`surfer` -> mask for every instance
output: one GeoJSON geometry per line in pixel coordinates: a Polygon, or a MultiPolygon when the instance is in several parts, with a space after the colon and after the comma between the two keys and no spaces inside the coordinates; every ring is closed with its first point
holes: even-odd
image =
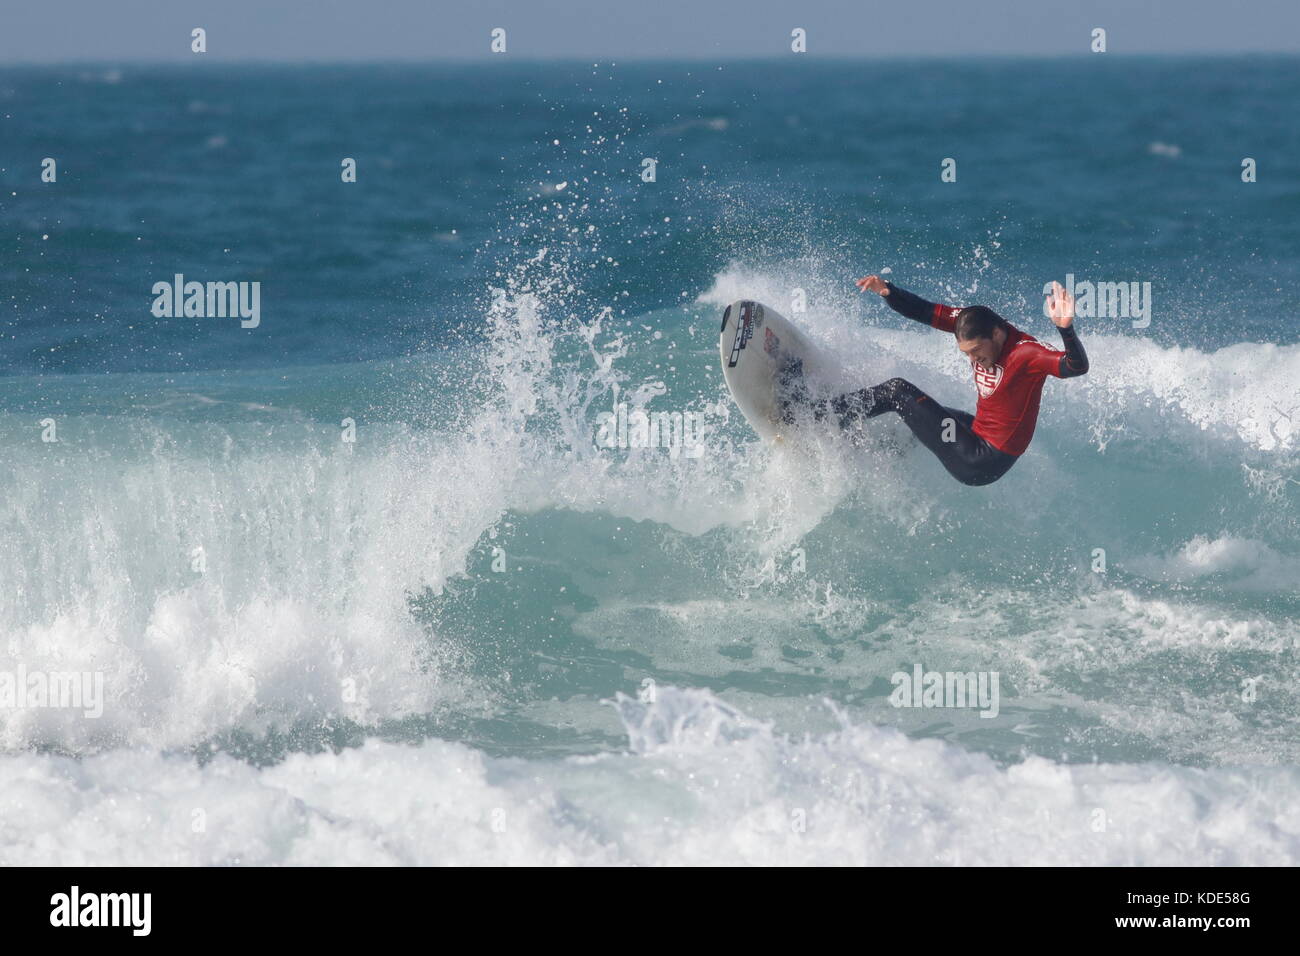
{"type": "Polygon", "coordinates": [[[873,274],[855,281],[860,290],[877,292],[892,309],[911,319],[954,334],[958,348],[971,360],[978,396],[975,415],[942,406],[902,377],[814,404],[817,419],[831,412],[837,415],[842,428],[848,428],[863,419],[894,411],[958,481],[968,485],[986,485],[1002,477],[1028,448],[1035,428],[1043,386],[1048,375],[1066,379],[1086,374],[1090,365],[1074,327],[1074,297],[1056,281],[1047,302],[1050,319],[1060,330],[1065,350],[1050,349],[985,306],[956,307],[931,303],[873,274]]]}

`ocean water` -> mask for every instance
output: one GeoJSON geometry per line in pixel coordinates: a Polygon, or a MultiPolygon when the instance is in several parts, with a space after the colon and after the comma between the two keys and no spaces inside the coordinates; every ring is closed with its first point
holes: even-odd
{"type": "Polygon", "coordinates": [[[1300,861],[1300,311],[1300,59],[1147,59],[1110,56],[1069,59],[306,67],[66,67],[0,69],[0,673],[87,673],[102,677],[102,714],[69,707],[0,705],[0,863],[128,864],[571,863],[1293,864],[1300,861]],[[949,339],[901,319],[851,281],[876,271],[930,299],[989,306],[1051,343],[1040,292],[1049,280],[1150,283],[1150,316],[1080,316],[1090,375],[1047,385],[1035,443],[1004,480],[964,489],[887,421],[859,445],[820,431],[786,447],[762,444],[730,403],[718,369],[717,328],[724,305],[743,296],[771,303],[835,356],[846,388],[902,373],[949,405],[974,408],[969,370],[949,339]],[[154,283],[186,280],[261,283],[260,322],[152,315],[154,283]],[[998,675],[997,716],[969,707],[894,707],[894,675],[915,669],[998,675]],[[696,447],[602,447],[597,423],[617,407],[699,416],[704,438],[696,447]],[[43,158],[57,160],[57,182],[40,181],[43,158]],[[340,181],[343,158],[357,160],[357,182],[340,181]]]}

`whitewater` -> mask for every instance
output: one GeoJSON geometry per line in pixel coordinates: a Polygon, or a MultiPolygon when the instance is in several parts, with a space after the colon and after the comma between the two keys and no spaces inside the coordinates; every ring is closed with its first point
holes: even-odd
{"type": "MultiPolygon", "coordinates": [[[[413,424],[393,409],[346,444],[333,423],[243,402],[237,376],[215,394],[202,381],[134,379],[117,415],[74,414],[52,447],[33,443],[30,416],[4,414],[4,484],[21,495],[4,513],[0,667],[107,673],[105,716],[93,721],[59,708],[0,711],[3,863],[990,863],[1292,863],[1300,854],[1296,762],[1296,432],[1284,407],[1300,369],[1300,347],[1241,344],[1208,353],[1114,335],[1087,335],[1096,375],[1048,394],[1038,442],[1009,478],[981,495],[945,484],[925,455],[850,446],[827,434],[797,455],[759,443],[729,408],[714,369],[713,318],[740,292],[777,299],[787,277],[734,265],[692,306],[656,317],[553,319],[538,295],[500,290],[479,361],[383,363],[366,374],[473,397],[440,420],[413,424]],[[592,420],[618,384],[640,405],[683,393],[711,426],[698,460],[651,448],[608,452],[591,444],[592,420]],[[888,675],[915,662],[1003,674],[1002,715],[985,728],[975,714],[897,711],[888,704],[888,675]],[[996,513],[1008,548],[993,554],[981,544],[996,513]],[[1180,502],[1164,525],[1138,519],[1180,502]],[[1247,679],[1258,679],[1258,698],[1242,701],[1247,679]],[[648,371],[670,381],[636,390],[648,371]],[[808,571],[789,568],[798,547],[808,571]]],[[[935,396],[960,404],[966,383],[959,356],[917,332],[841,320],[860,307],[846,300],[804,315],[811,336],[843,359],[847,381],[871,381],[893,369],[935,383],[935,396]]]]}

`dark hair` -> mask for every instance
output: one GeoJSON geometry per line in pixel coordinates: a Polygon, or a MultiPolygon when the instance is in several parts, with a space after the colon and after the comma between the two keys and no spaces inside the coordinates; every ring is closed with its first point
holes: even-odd
{"type": "Polygon", "coordinates": [[[954,332],[957,338],[962,340],[983,339],[991,339],[994,328],[1007,328],[1007,322],[994,311],[984,306],[971,306],[960,310],[955,321],[954,332]]]}

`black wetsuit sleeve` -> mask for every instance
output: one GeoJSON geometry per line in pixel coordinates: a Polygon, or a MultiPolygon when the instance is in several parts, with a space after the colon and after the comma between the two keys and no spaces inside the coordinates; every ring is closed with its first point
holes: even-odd
{"type": "Polygon", "coordinates": [[[910,292],[895,285],[891,282],[886,282],[890,293],[883,297],[887,305],[895,311],[909,318],[927,325],[931,325],[935,314],[936,304],[928,301],[910,292]]]}
{"type": "Polygon", "coordinates": [[[1081,376],[1087,373],[1089,369],[1089,360],[1077,334],[1072,326],[1059,329],[1063,340],[1065,354],[1061,357],[1059,371],[1059,378],[1067,378],[1081,376]]]}

